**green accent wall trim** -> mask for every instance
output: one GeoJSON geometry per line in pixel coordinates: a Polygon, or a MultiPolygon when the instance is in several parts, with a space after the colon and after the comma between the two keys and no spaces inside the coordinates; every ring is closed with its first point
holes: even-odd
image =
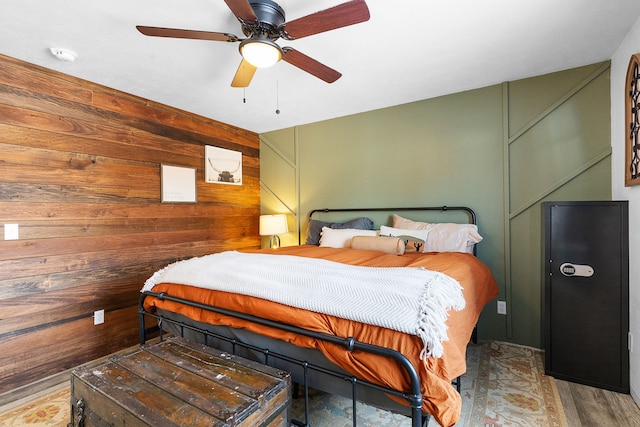
{"type": "Polygon", "coordinates": [[[508,208],[505,225],[506,246],[505,251],[506,282],[505,295],[508,307],[506,329],[506,338],[515,342],[538,347],[542,347],[542,263],[540,203],[549,200],[611,200],[610,177],[611,165],[609,79],[610,64],[608,62],[504,84],[508,106],[508,125],[515,121],[525,124],[506,139],[505,151],[507,158],[505,195],[505,204],[508,208]],[[543,98],[544,102],[528,102],[528,96],[543,98]]]}
{"type": "MultiPolygon", "coordinates": [[[[509,105],[509,84],[506,82],[502,84],[502,118],[503,168],[504,172],[503,183],[503,218],[510,218],[510,182],[508,178],[510,174],[510,162],[509,149],[510,139],[509,114],[510,110],[509,105]]],[[[503,225],[504,247],[504,281],[505,285],[504,292],[504,300],[506,301],[505,328],[506,338],[510,339],[513,337],[512,306],[511,259],[511,221],[504,221],[503,225]]]]}
{"type": "Polygon", "coordinates": [[[559,107],[597,78],[610,69],[610,64],[606,62],[597,67],[593,72],[558,99],[555,103],[551,104],[548,108],[541,113],[530,122],[524,126],[518,131],[509,137],[509,144],[516,142],[521,136],[532,128],[546,117],[554,112],[559,107]]]}
{"type": "MultiPolygon", "coordinates": [[[[287,235],[280,236],[282,245],[300,244],[300,237],[301,221],[299,207],[299,151],[297,147],[297,129],[293,128],[292,132],[285,132],[286,138],[273,138],[273,142],[265,135],[260,135],[260,143],[261,157],[272,159],[269,163],[271,167],[265,173],[261,172],[260,186],[261,190],[261,214],[268,214],[283,213],[287,214],[290,231],[287,235]]],[[[268,247],[268,238],[262,238],[262,247],[268,247]]],[[[278,135],[277,132],[271,135],[278,135]]]]}
{"type": "Polygon", "coordinates": [[[261,201],[263,213],[288,212],[295,216],[297,229],[282,243],[296,245],[305,241],[309,211],[317,208],[466,205],[477,211],[480,234],[485,238],[478,246],[478,256],[492,271],[501,289],[497,299],[507,301],[507,315],[497,315],[495,300],[487,305],[479,321],[479,338],[502,340],[537,347],[542,345],[541,221],[539,203],[548,200],[607,200],[611,198],[611,168],[609,66],[606,62],[492,86],[276,131],[261,135],[261,201]]]}
{"type": "MultiPolygon", "coordinates": [[[[294,209],[290,207],[281,199],[280,199],[276,193],[264,184],[261,181],[261,191],[265,191],[266,192],[272,197],[278,201],[285,209],[288,213],[292,215],[297,216],[296,211],[292,210],[294,209]]],[[[267,212],[263,212],[261,213],[265,213],[267,212]]]]}
{"type": "MultiPolygon", "coordinates": [[[[514,339],[511,307],[513,307],[512,289],[513,285],[512,270],[512,251],[511,230],[515,218],[530,209],[538,209],[539,204],[574,179],[588,172],[589,169],[603,161],[610,161],[611,151],[611,146],[607,145],[604,149],[566,173],[555,181],[516,206],[512,206],[511,193],[511,179],[505,179],[503,188],[504,194],[505,218],[509,218],[505,223],[505,275],[507,279],[505,285],[505,299],[507,303],[506,328],[506,335],[508,339],[514,339]]],[[[506,176],[511,176],[512,172],[511,157],[511,147],[523,140],[526,134],[534,129],[547,118],[557,112],[564,105],[599,78],[607,80],[610,67],[609,62],[596,65],[593,71],[588,73],[584,79],[578,81],[572,86],[568,86],[564,93],[560,92],[557,100],[549,105],[538,114],[512,134],[509,126],[511,107],[510,86],[510,82],[503,83],[503,131],[505,170],[506,176]]]]}
{"type": "Polygon", "coordinates": [[[611,147],[609,147],[587,162],[570,172],[552,185],[526,202],[521,206],[510,212],[509,219],[512,220],[528,209],[535,208],[548,196],[582,174],[586,172],[591,168],[603,161],[609,160],[612,152],[611,147]]]}

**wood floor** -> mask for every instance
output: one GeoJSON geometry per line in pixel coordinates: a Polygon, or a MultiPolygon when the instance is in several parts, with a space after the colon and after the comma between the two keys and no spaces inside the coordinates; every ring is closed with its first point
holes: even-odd
{"type": "MultiPolygon", "coordinates": [[[[630,395],[619,393],[555,379],[556,383],[564,409],[565,415],[568,422],[568,427],[615,427],[640,426],[640,409],[630,395]]],[[[65,372],[33,384],[21,390],[16,390],[12,393],[0,394],[0,413],[36,397],[49,387],[68,381],[69,373],[65,372]]],[[[478,427],[476,426],[463,426],[467,427],[478,427]]]]}
{"type": "Polygon", "coordinates": [[[555,380],[560,395],[569,427],[613,427],[640,426],[640,409],[630,395],[618,393],[560,380],[555,380]]]}

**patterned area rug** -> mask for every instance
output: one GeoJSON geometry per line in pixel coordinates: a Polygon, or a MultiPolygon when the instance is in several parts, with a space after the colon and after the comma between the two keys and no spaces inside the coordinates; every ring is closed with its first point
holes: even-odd
{"type": "MultiPolygon", "coordinates": [[[[567,422],[554,378],[544,375],[543,353],[538,349],[497,342],[488,342],[474,347],[480,350],[476,353],[478,368],[478,374],[471,389],[473,394],[467,395],[467,390],[463,390],[463,406],[469,405],[468,410],[463,409],[462,425],[499,427],[506,426],[552,426],[567,427],[567,422]]],[[[472,355],[475,351],[470,351],[468,356],[472,355]]]]}
{"type": "MultiPolygon", "coordinates": [[[[478,345],[469,345],[467,355],[468,371],[462,378],[461,394],[463,403],[461,416],[458,426],[486,426],[493,427],[516,426],[553,426],[566,427],[567,423],[553,377],[545,377],[541,351],[532,348],[497,342],[486,342],[478,345]]],[[[65,427],[69,421],[69,387],[62,387],[49,394],[0,413],[0,426],[5,427],[27,426],[32,427],[50,426],[65,427]]],[[[352,406],[350,400],[312,390],[312,399],[310,403],[310,424],[314,427],[352,427],[352,406]]],[[[358,427],[391,427],[412,425],[409,418],[362,404],[357,405],[358,427]]],[[[302,420],[304,411],[302,399],[293,399],[292,415],[302,420]]],[[[438,426],[431,419],[428,427],[438,426]]]]}
{"type": "MultiPolygon", "coordinates": [[[[567,423],[554,378],[544,375],[543,354],[540,350],[498,342],[487,342],[477,345],[469,344],[467,351],[467,372],[462,378],[461,388],[462,404],[461,417],[456,426],[479,426],[494,427],[517,426],[551,426],[566,427],[567,423]]],[[[352,407],[350,399],[314,391],[309,418],[310,424],[315,427],[352,427],[352,407]]],[[[412,421],[408,418],[359,403],[356,408],[358,426],[369,427],[385,427],[410,426],[412,421]]],[[[302,420],[304,411],[303,402],[294,399],[291,414],[302,420]]],[[[436,427],[437,423],[432,418],[427,426],[436,427]]]]}
{"type": "Polygon", "coordinates": [[[70,390],[67,385],[66,387],[57,387],[57,390],[16,407],[0,414],[0,426],[5,427],[16,427],[20,426],[39,427],[65,427],[70,420],[70,390]]]}

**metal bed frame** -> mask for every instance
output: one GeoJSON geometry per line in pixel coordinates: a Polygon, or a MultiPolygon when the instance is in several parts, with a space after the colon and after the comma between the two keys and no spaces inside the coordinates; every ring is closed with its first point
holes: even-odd
{"type": "Polygon", "coordinates": [[[259,362],[269,365],[270,358],[280,359],[298,366],[302,369],[305,406],[304,421],[292,419],[293,424],[306,427],[310,426],[308,408],[310,383],[309,378],[309,371],[313,371],[339,378],[351,383],[352,393],[353,427],[357,427],[357,386],[367,387],[402,398],[408,402],[411,408],[412,427],[419,427],[426,424],[429,418],[428,414],[422,414],[422,398],[418,373],[412,363],[403,355],[395,350],[360,342],[351,337],[345,338],[305,330],[292,325],[275,322],[242,313],[224,309],[170,296],[164,293],[146,292],[141,295],[139,304],[140,338],[140,344],[143,345],[147,339],[147,334],[159,331],[162,340],[163,332],[163,322],[175,323],[181,329],[181,336],[186,328],[204,334],[206,345],[208,338],[212,337],[226,342],[231,345],[231,353],[235,355],[238,346],[262,353],[264,359],[259,362]],[[262,348],[191,325],[162,317],[144,310],[144,301],[148,296],[179,303],[257,323],[340,345],[352,352],[358,350],[392,358],[407,372],[411,382],[411,390],[406,392],[398,391],[365,381],[353,376],[346,376],[342,373],[279,353],[271,351],[267,348],[262,348]],[[145,315],[158,319],[159,325],[146,329],[144,321],[145,315]]]}
{"type": "MultiPolygon", "coordinates": [[[[309,217],[310,221],[315,213],[346,212],[384,212],[407,211],[439,211],[443,212],[450,211],[464,211],[468,216],[469,220],[468,224],[477,224],[477,218],[475,213],[471,208],[463,206],[454,206],[452,207],[444,206],[438,207],[412,207],[390,208],[364,208],[360,209],[356,208],[336,208],[332,209],[328,208],[322,209],[315,209],[310,212],[309,217]]],[[[474,245],[473,254],[477,255],[476,247],[474,245]]]]}
{"type": "MultiPolygon", "coordinates": [[[[309,388],[313,386],[309,379],[309,372],[313,371],[341,379],[350,383],[353,415],[353,426],[357,427],[357,387],[365,387],[406,400],[410,408],[412,427],[426,426],[431,415],[422,413],[422,397],[419,376],[413,364],[401,353],[391,349],[357,341],[352,337],[342,337],[306,330],[293,325],[276,322],[243,313],[204,304],[160,293],[145,291],[140,295],[138,312],[139,322],[140,344],[144,345],[149,335],[159,333],[162,340],[164,333],[164,322],[176,325],[182,337],[187,329],[202,334],[206,344],[209,339],[214,338],[225,342],[230,346],[232,354],[236,354],[238,346],[257,352],[262,355],[261,363],[268,364],[272,358],[279,359],[298,366],[302,371],[305,405],[304,420],[290,420],[295,426],[309,427],[309,388]],[[390,358],[396,361],[407,374],[410,381],[410,390],[401,391],[388,388],[336,371],[263,348],[259,347],[189,324],[146,311],[143,304],[147,297],[153,297],[233,317],[339,345],[350,351],[362,351],[390,358]],[[146,317],[157,319],[157,325],[147,328],[145,322],[146,317]]],[[[323,212],[412,211],[465,211],[470,217],[469,223],[476,224],[476,216],[474,211],[467,207],[442,207],[409,208],[321,209],[310,211],[309,220],[315,212],[323,212]]],[[[452,382],[460,392],[460,376],[452,382]]],[[[477,336],[475,327],[471,338],[476,342],[477,336]]]]}

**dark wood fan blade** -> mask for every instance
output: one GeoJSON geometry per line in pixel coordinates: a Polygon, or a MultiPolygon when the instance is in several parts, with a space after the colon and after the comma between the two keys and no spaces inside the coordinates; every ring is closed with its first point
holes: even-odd
{"type": "Polygon", "coordinates": [[[300,52],[290,47],[283,48],[284,53],[283,60],[311,74],[328,83],[333,83],[343,75],[335,70],[300,52]]]}
{"type": "Polygon", "coordinates": [[[231,84],[232,87],[248,87],[257,69],[256,67],[252,65],[248,62],[243,59],[240,64],[237,71],[231,84]]]}
{"type": "Polygon", "coordinates": [[[253,10],[251,6],[247,0],[225,0],[225,2],[234,15],[241,21],[250,22],[257,21],[258,19],[253,10]]]}
{"type": "Polygon", "coordinates": [[[140,26],[135,26],[143,35],[152,36],[174,38],[194,39],[231,42],[235,42],[239,40],[238,37],[232,34],[214,32],[191,30],[177,29],[156,27],[140,26]]]}
{"type": "Polygon", "coordinates": [[[363,22],[369,20],[370,16],[368,8],[364,0],[354,0],[331,8],[320,11],[286,23],[284,31],[291,39],[297,39],[351,25],[363,22]]]}

